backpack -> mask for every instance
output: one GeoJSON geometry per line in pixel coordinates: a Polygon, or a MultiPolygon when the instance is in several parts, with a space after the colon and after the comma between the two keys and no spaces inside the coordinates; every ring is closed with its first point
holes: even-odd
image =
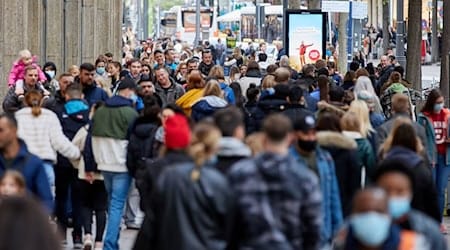
{"type": "MultiPolygon", "coordinates": [[[[400,92],[403,94],[409,97],[410,109],[411,118],[415,121],[417,116],[416,113],[416,106],[422,99],[421,93],[419,91],[409,88],[407,90],[400,92]]],[[[388,119],[392,116],[391,112],[392,108],[392,103],[391,101],[393,96],[399,92],[396,92],[391,89],[387,89],[381,96],[380,99],[380,103],[382,107],[384,115],[385,115],[386,119],[388,119]]]]}
{"type": "Polygon", "coordinates": [[[145,170],[145,166],[152,162],[154,158],[158,155],[158,151],[159,145],[155,138],[157,131],[159,127],[153,124],[151,125],[153,126],[149,132],[149,136],[144,138],[139,136],[133,130],[130,134],[127,153],[127,167],[130,174],[135,177],[141,173],[141,170],[145,170]]]}

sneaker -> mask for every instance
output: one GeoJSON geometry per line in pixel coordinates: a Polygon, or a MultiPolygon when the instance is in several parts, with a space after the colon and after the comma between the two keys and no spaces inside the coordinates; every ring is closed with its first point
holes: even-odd
{"type": "Polygon", "coordinates": [[[126,228],[129,230],[138,230],[140,229],[140,225],[138,225],[134,223],[128,223],[127,225],[126,223],[126,228]]]}
{"type": "Polygon", "coordinates": [[[76,249],[81,249],[83,248],[83,244],[80,236],[74,236],[73,241],[73,248],[76,249]]]}
{"type": "Polygon", "coordinates": [[[87,237],[84,242],[83,246],[83,250],[92,250],[93,248],[93,243],[90,237],[87,237]]]}
{"type": "Polygon", "coordinates": [[[441,224],[440,227],[440,232],[445,235],[449,234],[448,233],[447,227],[443,224],[441,224]]]}

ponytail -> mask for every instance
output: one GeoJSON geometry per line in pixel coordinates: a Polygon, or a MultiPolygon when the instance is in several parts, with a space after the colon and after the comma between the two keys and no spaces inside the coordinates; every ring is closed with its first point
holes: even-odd
{"type": "Polygon", "coordinates": [[[42,112],[41,106],[42,102],[42,95],[39,91],[35,90],[30,90],[25,96],[25,102],[28,107],[31,107],[32,113],[32,114],[34,117],[38,117],[42,112]]]}

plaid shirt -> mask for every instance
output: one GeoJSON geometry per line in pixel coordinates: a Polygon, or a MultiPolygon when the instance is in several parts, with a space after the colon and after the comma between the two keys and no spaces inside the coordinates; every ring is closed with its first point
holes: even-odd
{"type": "Polygon", "coordinates": [[[321,205],[321,194],[318,179],[306,166],[302,167],[290,156],[282,156],[266,153],[260,155],[255,158],[241,161],[234,165],[229,174],[230,183],[234,190],[237,215],[233,223],[236,230],[232,230],[235,242],[231,242],[231,249],[309,249],[314,250],[319,248],[320,242],[320,231],[322,222],[321,205]]]}

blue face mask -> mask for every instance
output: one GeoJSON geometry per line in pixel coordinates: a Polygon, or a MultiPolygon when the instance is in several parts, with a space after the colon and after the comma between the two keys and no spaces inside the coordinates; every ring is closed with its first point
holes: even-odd
{"type": "Polygon", "coordinates": [[[50,70],[44,72],[52,79],[54,79],[56,73],[54,72],[56,71],[50,70]]]}
{"type": "Polygon", "coordinates": [[[134,92],[130,97],[129,99],[131,99],[133,103],[136,103],[138,98],[138,97],[134,92]]]}
{"type": "Polygon", "coordinates": [[[390,197],[388,203],[388,208],[389,212],[394,219],[397,219],[401,217],[407,213],[411,210],[411,199],[408,197],[390,197]]]}
{"type": "Polygon", "coordinates": [[[444,103],[437,103],[435,104],[434,105],[434,111],[435,113],[439,113],[444,107],[444,103]]]}
{"type": "Polygon", "coordinates": [[[372,247],[377,247],[382,245],[389,235],[390,228],[391,224],[391,220],[388,215],[375,212],[369,212],[353,215],[350,219],[350,224],[353,231],[354,235],[359,242],[367,246],[372,247]]]}
{"type": "Polygon", "coordinates": [[[105,73],[105,67],[98,67],[97,69],[96,67],[96,72],[97,74],[102,75],[105,73]]]}

